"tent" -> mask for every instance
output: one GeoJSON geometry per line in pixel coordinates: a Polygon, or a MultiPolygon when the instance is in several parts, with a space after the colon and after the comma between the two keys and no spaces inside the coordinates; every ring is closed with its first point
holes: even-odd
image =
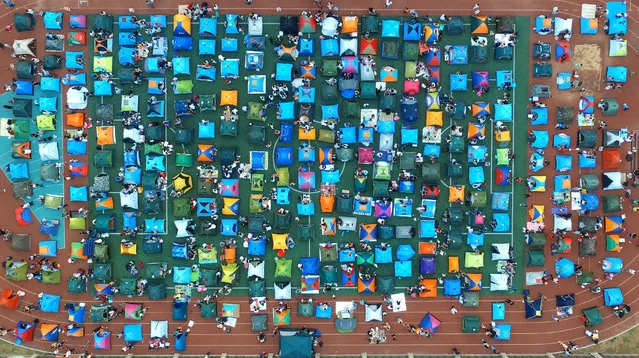
{"type": "Polygon", "coordinates": [[[441,321],[429,312],[424,317],[421,322],[420,321],[419,327],[428,332],[432,334],[434,334],[442,323],[442,321],[441,321]]]}
{"type": "Polygon", "coordinates": [[[583,309],[583,315],[585,318],[585,326],[588,327],[592,327],[600,324],[603,322],[603,318],[597,306],[596,306],[585,309],[583,309]]]}
{"type": "Polygon", "coordinates": [[[279,356],[283,358],[311,358],[313,355],[313,338],[309,333],[301,332],[297,329],[284,329],[280,329],[280,345],[279,356]]]}
{"type": "Polygon", "coordinates": [[[615,287],[611,288],[604,288],[603,290],[604,302],[605,306],[612,307],[618,306],[624,303],[623,293],[619,287],[615,287]]]}

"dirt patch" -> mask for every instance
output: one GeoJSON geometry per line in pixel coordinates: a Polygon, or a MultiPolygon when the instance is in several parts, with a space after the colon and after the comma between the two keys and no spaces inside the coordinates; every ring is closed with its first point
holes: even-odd
{"type": "Polygon", "coordinates": [[[574,46],[573,51],[572,61],[576,68],[580,74],[580,79],[583,83],[583,87],[589,90],[595,90],[599,89],[602,63],[601,47],[597,44],[582,44],[574,46]]]}

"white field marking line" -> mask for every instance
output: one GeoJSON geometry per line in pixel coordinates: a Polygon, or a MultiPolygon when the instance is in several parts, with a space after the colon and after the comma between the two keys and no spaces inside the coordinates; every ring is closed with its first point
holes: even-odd
{"type": "MultiPolygon", "coordinates": [[[[513,177],[515,177],[515,164],[514,160],[512,165],[511,186],[511,197],[512,199],[510,205],[511,229],[511,247],[514,247],[514,231],[512,227],[512,222],[514,218],[514,204],[515,200],[514,198],[515,194],[513,177]]],[[[515,72],[516,66],[516,49],[513,53],[513,64],[512,68],[513,76],[513,80],[516,80],[515,72]]],[[[512,100],[513,104],[513,111],[517,108],[515,104],[516,98],[516,92],[517,88],[516,84],[513,90],[512,100]]],[[[515,134],[515,117],[513,117],[512,123],[512,127],[513,139],[515,134]]],[[[511,150],[514,154],[514,142],[515,141],[511,140],[511,150]]],[[[512,25],[516,31],[516,24],[512,25]]],[[[526,198],[523,199],[527,202],[526,198]]]]}

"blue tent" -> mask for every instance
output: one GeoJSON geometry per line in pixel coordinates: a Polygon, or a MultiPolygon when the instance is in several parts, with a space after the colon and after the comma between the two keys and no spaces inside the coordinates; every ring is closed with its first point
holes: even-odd
{"type": "Polygon", "coordinates": [[[616,287],[617,288],[606,288],[603,290],[604,302],[605,306],[613,307],[616,306],[623,304],[624,300],[623,298],[623,294],[620,288],[616,287]]]}
{"type": "Polygon", "coordinates": [[[59,295],[53,295],[45,293],[42,293],[39,300],[40,309],[42,312],[57,313],[59,312],[60,303],[61,299],[59,295]]]}
{"type": "Polygon", "coordinates": [[[41,77],[40,84],[40,89],[43,91],[60,92],[61,90],[60,80],[59,78],[51,77],[41,77]]]}
{"type": "Polygon", "coordinates": [[[504,320],[505,318],[505,303],[503,302],[493,302],[492,305],[492,319],[493,321],[500,320],[504,320]]]}
{"type": "Polygon", "coordinates": [[[58,111],[57,104],[57,97],[40,97],[39,100],[39,105],[40,111],[46,111],[54,113],[58,111]]]}
{"type": "Polygon", "coordinates": [[[119,64],[125,66],[130,66],[134,65],[135,61],[135,56],[137,55],[137,51],[135,48],[125,47],[120,47],[120,48],[119,52],[118,50],[119,64]]]}
{"type": "Polygon", "coordinates": [[[322,305],[316,305],[315,310],[315,318],[322,319],[331,319],[332,317],[332,306],[330,305],[325,309],[320,306],[322,305]]]}
{"type": "Polygon", "coordinates": [[[266,251],[266,238],[263,236],[257,236],[259,237],[254,237],[249,240],[248,253],[248,255],[257,256],[264,256],[266,251]]]}
{"type": "Polygon", "coordinates": [[[94,95],[97,96],[112,96],[112,88],[111,84],[107,81],[103,80],[93,81],[94,89],[94,95]]]}
{"type": "Polygon", "coordinates": [[[401,131],[401,144],[404,145],[408,144],[411,145],[417,145],[419,141],[419,130],[415,128],[402,128],[401,131]]]}
{"type": "Polygon", "coordinates": [[[410,261],[395,261],[394,264],[395,277],[404,278],[412,277],[412,262],[410,261]]]}
{"type": "Polygon", "coordinates": [[[174,346],[176,351],[185,351],[186,349],[186,338],[189,334],[185,332],[180,333],[176,331],[172,334],[174,334],[175,340],[175,346],[174,346]]]}
{"type": "Polygon", "coordinates": [[[496,83],[498,88],[505,88],[509,87],[511,88],[515,88],[516,86],[513,75],[512,70],[499,70],[497,71],[496,72],[496,83]]]}
{"type": "Polygon", "coordinates": [[[189,36],[175,36],[172,42],[174,51],[191,51],[193,48],[193,38],[189,36]]]}
{"type": "Polygon", "coordinates": [[[165,162],[164,160],[164,156],[158,155],[146,155],[145,166],[146,171],[158,171],[162,172],[166,170],[165,162]]]}
{"type": "Polygon", "coordinates": [[[575,266],[574,262],[566,258],[563,258],[555,262],[555,272],[559,277],[563,278],[567,278],[575,274],[575,266]]]}
{"type": "Polygon", "coordinates": [[[239,43],[238,39],[234,38],[222,38],[221,41],[221,51],[224,52],[234,52],[238,51],[239,47],[239,43]]]}
{"type": "MultiPolygon", "coordinates": [[[[356,261],[356,254],[354,249],[350,248],[351,249],[340,249],[339,253],[338,254],[338,259],[340,263],[351,263],[356,261]]],[[[391,248],[389,250],[392,252],[391,248]]]]}
{"type": "Polygon", "coordinates": [[[173,282],[177,284],[189,284],[191,281],[190,276],[191,278],[191,268],[189,267],[181,267],[177,266],[173,268],[173,282]]]}
{"type": "Polygon", "coordinates": [[[15,162],[9,164],[9,178],[12,182],[23,179],[30,179],[29,171],[27,162],[15,162]]]}
{"type": "Polygon", "coordinates": [[[295,102],[281,102],[278,104],[279,108],[279,120],[293,120],[296,118],[295,115],[295,102]]]}
{"type": "Polygon", "coordinates": [[[138,29],[138,24],[134,22],[133,21],[133,17],[131,16],[120,16],[118,20],[118,23],[120,30],[134,30],[138,29]]]}
{"type": "Polygon", "coordinates": [[[301,274],[304,275],[319,275],[319,270],[320,264],[319,257],[304,257],[300,258],[300,264],[302,265],[301,274]]]}
{"type": "Polygon", "coordinates": [[[402,261],[408,261],[415,255],[415,251],[414,250],[410,244],[402,244],[397,247],[396,256],[397,260],[402,261]]]}
{"type": "Polygon", "coordinates": [[[188,302],[184,301],[176,301],[174,302],[173,303],[173,312],[172,316],[174,321],[184,321],[188,319],[188,302]]]}
{"type": "Polygon", "coordinates": [[[602,269],[604,273],[620,273],[623,267],[623,262],[621,258],[613,257],[608,257],[603,260],[602,261],[602,269]]]}
{"type": "Polygon", "coordinates": [[[44,14],[43,20],[44,18],[44,23],[45,29],[50,30],[62,30],[63,16],[64,15],[60,12],[56,12],[48,11],[44,14]]]}
{"type": "Polygon", "coordinates": [[[340,119],[339,104],[335,104],[333,105],[323,105],[321,106],[322,112],[322,120],[335,119],[340,119]]]}
{"type": "Polygon", "coordinates": [[[84,202],[88,201],[88,197],[87,188],[86,186],[77,187],[73,186],[69,186],[69,200],[71,201],[80,202],[84,202]]]}
{"type": "Polygon", "coordinates": [[[480,166],[472,166],[468,168],[469,172],[469,184],[474,188],[478,188],[482,186],[485,182],[485,179],[484,168],[480,166]]]}
{"type": "Polygon", "coordinates": [[[480,246],[483,246],[485,238],[485,236],[484,232],[481,232],[477,230],[473,230],[472,233],[470,230],[467,234],[467,244],[470,246],[474,249],[480,246]]]}
{"type": "Polygon", "coordinates": [[[509,205],[511,194],[512,193],[506,192],[493,192],[492,195],[492,199],[491,210],[502,211],[508,211],[509,209],[509,205]]]}
{"type": "Polygon", "coordinates": [[[301,38],[298,45],[299,55],[302,56],[314,56],[315,52],[315,39],[313,38],[301,38]]]}
{"type": "Polygon", "coordinates": [[[595,211],[598,209],[599,205],[599,196],[596,194],[582,194],[581,197],[581,212],[591,211],[595,211]]]}
{"type": "Polygon", "coordinates": [[[542,316],[542,300],[543,299],[539,298],[537,300],[527,301],[526,300],[525,307],[525,315],[526,319],[539,318],[543,317],[542,316]]]}
{"type": "Polygon", "coordinates": [[[276,81],[285,81],[289,82],[292,81],[293,77],[293,64],[291,63],[286,63],[278,62],[276,65],[276,78],[275,76],[276,81]]]}
{"type": "Polygon", "coordinates": [[[495,232],[509,232],[510,230],[510,218],[508,213],[493,213],[492,216],[493,220],[496,220],[497,224],[497,226],[492,230],[495,232]]]}
{"type": "Polygon", "coordinates": [[[124,152],[124,165],[126,166],[133,165],[137,166],[140,165],[139,155],[139,151],[135,150],[136,151],[128,151],[124,152]]]}
{"type": "Polygon", "coordinates": [[[189,75],[191,74],[190,69],[190,58],[188,57],[176,57],[174,58],[173,59],[173,70],[175,75],[189,75]]]}
{"type": "Polygon", "coordinates": [[[124,212],[122,213],[123,221],[122,225],[125,230],[132,230],[137,227],[136,217],[136,213],[134,212],[124,212]]]}
{"type": "Polygon", "coordinates": [[[87,153],[87,142],[76,140],[71,139],[67,141],[67,154],[70,155],[86,155],[87,153]]]}
{"type": "Polygon", "coordinates": [[[424,146],[423,153],[422,151],[423,156],[430,158],[439,158],[441,153],[441,147],[440,145],[430,144],[425,144],[424,146]]]}
{"type": "Polygon", "coordinates": [[[494,337],[495,340],[510,340],[511,332],[511,325],[509,324],[497,324],[494,329],[496,333],[494,337]]]}
{"type": "Polygon", "coordinates": [[[239,18],[239,14],[227,14],[225,15],[226,19],[226,26],[225,30],[226,34],[239,34],[239,30],[237,26],[239,18]]]}
{"type": "Polygon", "coordinates": [[[74,69],[83,70],[84,68],[84,53],[82,52],[66,52],[65,57],[65,68],[70,69],[74,69]],[[81,63],[78,62],[78,58],[82,59],[81,63]]]}
{"type": "MultiPolygon", "coordinates": [[[[166,15],[150,15],[149,22],[150,26],[153,27],[166,28],[167,26],[167,20],[166,15]]],[[[202,21],[199,22],[202,23],[202,21]]]]}
{"type": "Polygon", "coordinates": [[[547,125],[548,123],[548,109],[547,107],[544,107],[540,108],[532,108],[531,111],[532,118],[531,119],[530,125],[547,125]]]}
{"type": "Polygon", "coordinates": [[[140,35],[136,36],[133,32],[120,32],[118,36],[118,44],[121,46],[127,46],[134,47],[139,43],[143,41],[143,39],[140,35]]]}
{"type": "Polygon", "coordinates": [[[555,158],[556,163],[556,167],[555,170],[561,172],[571,171],[572,169],[572,156],[568,155],[556,155],[555,158]]]}
{"type": "Polygon", "coordinates": [[[597,19],[580,18],[580,32],[581,34],[590,35],[596,35],[598,32],[598,23],[597,19]]]}
{"type": "Polygon", "coordinates": [[[33,82],[29,81],[22,80],[18,80],[17,82],[16,80],[16,85],[15,94],[18,95],[33,95],[34,91],[34,87],[33,82]]]}
{"type": "Polygon", "coordinates": [[[464,45],[452,45],[449,51],[449,64],[454,65],[463,65],[468,64],[468,46],[464,45]]]}
{"type": "Polygon", "coordinates": [[[139,342],[143,340],[142,331],[142,325],[140,324],[125,324],[123,327],[123,333],[124,333],[123,337],[125,342],[139,342]]]}
{"type": "Polygon", "coordinates": [[[437,236],[436,229],[435,231],[436,224],[435,220],[421,220],[419,226],[419,237],[422,238],[436,238],[437,236]]]}
{"type": "Polygon", "coordinates": [[[607,34],[610,35],[618,34],[621,35],[625,35],[628,31],[628,23],[626,17],[617,17],[616,15],[620,13],[627,14],[627,5],[623,2],[606,2],[606,15],[608,26],[607,34]]]}
{"type": "Polygon", "coordinates": [[[221,225],[220,232],[222,236],[236,236],[238,231],[238,221],[237,219],[233,219],[223,218],[225,219],[221,219],[221,225]]]}
{"type": "Polygon", "coordinates": [[[202,81],[215,81],[216,79],[216,68],[214,67],[208,67],[198,66],[196,70],[196,79],[202,81]]]}
{"type": "Polygon", "coordinates": [[[321,179],[322,183],[331,184],[335,184],[340,182],[340,170],[327,171],[323,170],[325,171],[321,171],[321,179]]]}
{"type": "Polygon", "coordinates": [[[467,91],[468,77],[468,75],[463,73],[461,74],[451,73],[450,76],[450,91],[467,91]]]}
{"type": "MultiPolygon", "coordinates": [[[[411,124],[417,122],[419,118],[419,106],[417,100],[405,99],[401,101],[401,118],[403,123],[411,124]]],[[[378,123],[378,132],[383,133],[395,133],[394,122],[392,121],[382,121],[378,123]],[[382,130],[379,128],[383,126],[382,130]]]]}
{"type": "Polygon", "coordinates": [[[486,146],[485,146],[471,145],[473,146],[468,146],[468,162],[484,162],[488,154],[488,150],[486,146]]]}
{"type": "Polygon", "coordinates": [[[461,293],[461,281],[458,279],[445,279],[444,282],[444,295],[447,297],[458,297],[461,293]]]}
{"type": "Polygon", "coordinates": [[[136,166],[128,166],[125,170],[123,183],[126,184],[135,184],[139,185],[141,183],[142,171],[140,167],[136,166]]]}
{"type": "MultiPolygon", "coordinates": [[[[391,263],[393,262],[392,255],[392,251],[393,253],[392,247],[388,246],[385,248],[381,248],[380,246],[376,246],[375,249],[375,263],[378,264],[384,264],[391,263]]],[[[355,258],[355,254],[351,254],[352,261],[347,261],[350,262],[354,262],[355,258]]],[[[340,250],[340,258],[341,256],[342,252],[340,250]]],[[[349,259],[351,258],[347,257],[345,258],[349,259]]],[[[340,262],[342,262],[341,259],[340,262]]]]}
{"type": "Polygon", "coordinates": [[[303,86],[298,88],[298,102],[301,103],[315,103],[315,99],[316,89],[313,87],[309,87],[303,86]]]}
{"type": "Polygon", "coordinates": [[[572,88],[571,79],[571,75],[573,75],[569,72],[559,72],[557,75],[557,86],[559,90],[568,90],[572,88]]]}
{"type": "Polygon", "coordinates": [[[201,55],[215,55],[216,53],[216,40],[214,39],[200,39],[198,42],[198,54],[201,55]]]}
{"type": "Polygon", "coordinates": [[[86,318],[86,306],[80,306],[79,304],[71,303],[69,304],[68,305],[68,320],[72,322],[79,323],[84,323],[86,318]]]}
{"type": "Polygon", "coordinates": [[[339,43],[337,39],[331,38],[329,39],[324,39],[320,40],[320,48],[322,57],[326,57],[337,56],[339,55],[339,43]]]}
{"type": "Polygon", "coordinates": [[[291,143],[293,139],[294,129],[294,128],[293,124],[286,123],[282,123],[280,126],[280,134],[279,141],[283,143],[291,143]]]}
{"type": "Polygon", "coordinates": [[[545,149],[548,145],[549,141],[549,136],[547,131],[545,130],[532,130],[531,140],[530,144],[531,148],[541,149],[545,149]]]}
{"type": "Polygon", "coordinates": [[[560,134],[555,134],[553,137],[553,147],[557,148],[562,147],[566,148],[570,148],[571,137],[568,135],[564,133],[558,133],[560,134]]]}
{"type": "Polygon", "coordinates": [[[406,41],[420,41],[421,39],[422,28],[422,24],[418,22],[404,22],[403,40],[406,41]]]}
{"type": "Polygon", "coordinates": [[[382,23],[382,28],[381,35],[382,37],[393,38],[399,38],[400,36],[400,21],[394,20],[383,20],[382,23]]]}
{"type": "Polygon", "coordinates": [[[511,103],[505,104],[494,103],[495,119],[494,117],[495,121],[512,121],[513,117],[513,108],[511,103]]]}
{"type": "Polygon", "coordinates": [[[216,16],[211,18],[201,18],[200,20],[199,35],[204,36],[213,36],[213,37],[217,36],[217,20],[216,16]]]}
{"type": "Polygon", "coordinates": [[[240,63],[239,59],[226,59],[220,63],[220,75],[223,77],[234,77],[239,76],[239,63],[240,63]]]}
{"type": "Polygon", "coordinates": [[[215,138],[215,123],[213,122],[199,122],[198,127],[198,138],[204,138],[211,139],[215,138]]]}
{"type": "Polygon", "coordinates": [[[276,203],[279,205],[289,205],[290,203],[289,195],[290,193],[290,188],[288,187],[278,187],[276,193],[276,203]]]}
{"type": "Polygon", "coordinates": [[[164,233],[165,231],[165,219],[153,218],[149,218],[151,219],[145,219],[145,233],[151,233],[155,232],[160,233],[164,233]]]}
{"type": "Polygon", "coordinates": [[[627,75],[628,71],[627,67],[619,66],[608,66],[607,68],[606,77],[606,81],[609,82],[614,82],[625,83],[627,80],[627,75]]]}
{"type": "Polygon", "coordinates": [[[531,155],[529,162],[529,168],[530,168],[532,172],[536,172],[544,168],[544,160],[545,160],[544,156],[539,153],[535,151],[531,155]]]}
{"type": "Polygon", "coordinates": [[[277,147],[275,151],[275,161],[277,166],[288,166],[292,165],[294,161],[293,154],[293,148],[287,147],[277,147]]]}

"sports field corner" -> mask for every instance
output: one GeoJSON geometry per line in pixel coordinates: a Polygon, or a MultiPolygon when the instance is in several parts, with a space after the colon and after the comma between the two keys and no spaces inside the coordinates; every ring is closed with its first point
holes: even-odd
{"type": "Polygon", "coordinates": [[[152,354],[278,355],[304,358],[313,354],[403,354],[421,352],[426,344],[431,353],[528,355],[575,349],[602,342],[586,350],[614,354],[634,348],[628,335],[612,338],[636,325],[634,232],[635,184],[639,176],[632,97],[636,35],[628,29],[634,21],[632,3],[568,4],[545,1],[512,12],[503,1],[426,10],[399,3],[369,12],[366,5],[335,8],[333,4],[299,4],[304,8],[219,3],[219,8],[165,2],[131,10],[118,2],[104,13],[88,0],[75,6],[52,1],[40,10],[17,4],[0,17],[13,24],[3,34],[14,53],[0,112],[1,182],[9,205],[0,208],[11,219],[3,223],[4,245],[11,252],[5,260],[0,315],[8,321],[6,340],[35,349],[75,355],[152,354]]]}

